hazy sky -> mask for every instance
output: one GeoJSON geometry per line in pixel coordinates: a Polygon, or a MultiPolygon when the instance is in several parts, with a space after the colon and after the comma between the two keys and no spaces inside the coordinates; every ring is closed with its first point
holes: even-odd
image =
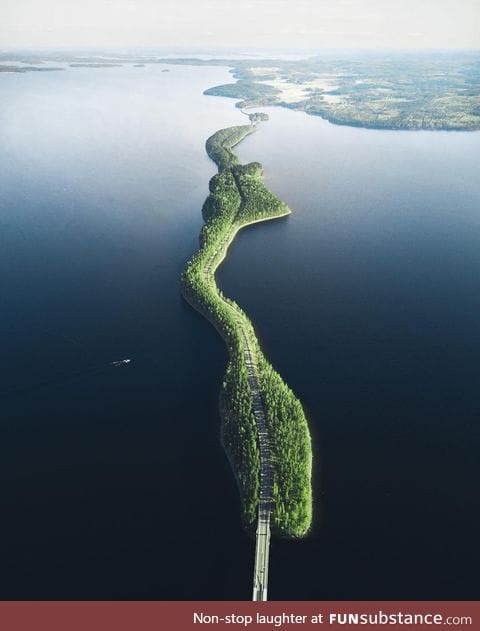
{"type": "Polygon", "coordinates": [[[198,48],[234,47],[239,48],[304,48],[313,49],[325,47],[344,48],[465,48],[480,47],[480,0],[244,0],[113,0],[0,0],[0,48],[16,47],[133,46],[150,46],[198,48]]]}

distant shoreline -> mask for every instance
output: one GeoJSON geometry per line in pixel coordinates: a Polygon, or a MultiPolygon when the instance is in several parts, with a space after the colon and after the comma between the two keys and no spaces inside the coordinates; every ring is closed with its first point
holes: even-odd
{"type": "Polygon", "coordinates": [[[251,59],[158,57],[151,55],[85,56],[56,53],[26,53],[16,56],[12,53],[0,53],[0,72],[19,72],[65,70],[59,67],[37,67],[43,63],[66,63],[71,68],[108,68],[121,66],[172,65],[216,66],[229,68],[236,81],[207,88],[205,94],[229,97],[237,100],[236,106],[242,109],[255,107],[278,106],[318,116],[336,125],[383,130],[480,131],[480,50],[459,51],[426,52],[416,55],[399,52],[387,55],[379,53],[372,58],[359,55],[320,55],[306,59],[251,59]],[[30,64],[23,66],[9,65],[15,61],[30,64]]]}

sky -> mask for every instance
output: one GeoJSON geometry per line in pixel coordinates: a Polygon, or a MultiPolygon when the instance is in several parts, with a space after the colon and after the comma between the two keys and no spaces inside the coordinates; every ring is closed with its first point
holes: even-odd
{"type": "Polygon", "coordinates": [[[247,50],[264,48],[287,49],[360,48],[480,48],[480,0],[95,0],[0,0],[0,49],[46,47],[152,47],[196,49],[234,48],[247,50]]]}

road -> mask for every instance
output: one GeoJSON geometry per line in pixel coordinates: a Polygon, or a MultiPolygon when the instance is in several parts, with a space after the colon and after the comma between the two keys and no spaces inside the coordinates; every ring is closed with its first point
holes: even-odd
{"type": "MultiPolygon", "coordinates": [[[[260,481],[254,574],[253,585],[253,601],[267,601],[270,537],[270,519],[272,508],[272,477],[270,445],[267,429],[265,408],[259,382],[256,353],[249,343],[244,316],[235,306],[218,292],[218,296],[232,312],[239,330],[252,398],[252,407],[258,434],[260,453],[260,481]]],[[[219,244],[216,250],[209,259],[203,270],[205,279],[210,284],[214,279],[214,274],[224,257],[229,244],[235,235],[237,229],[234,223],[231,229],[219,244]]]]}

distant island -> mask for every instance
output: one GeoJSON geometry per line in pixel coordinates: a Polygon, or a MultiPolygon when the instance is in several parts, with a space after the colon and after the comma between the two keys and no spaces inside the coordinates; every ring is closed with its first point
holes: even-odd
{"type": "Polygon", "coordinates": [[[33,72],[63,71],[65,68],[57,67],[47,67],[27,66],[8,65],[0,64],[0,72],[20,73],[33,72]]]}
{"type": "Polygon", "coordinates": [[[212,322],[226,343],[229,353],[229,361],[221,392],[220,403],[223,442],[238,482],[242,503],[242,515],[244,526],[251,529],[258,520],[270,524],[273,534],[289,537],[301,537],[309,530],[312,517],[312,495],[311,482],[312,450],[308,425],[300,402],[263,355],[250,320],[239,306],[220,292],[215,281],[215,271],[224,259],[230,244],[240,229],[251,224],[288,215],[292,211],[266,188],[261,179],[262,166],[257,162],[242,165],[231,149],[256,128],[255,124],[222,129],[212,136],[206,142],[207,153],[218,166],[218,173],[210,180],[210,192],[202,211],[205,222],[200,235],[201,248],[188,262],[181,279],[182,292],[187,301],[212,322]]]}
{"type": "Polygon", "coordinates": [[[122,65],[123,64],[115,63],[90,63],[87,62],[83,63],[72,63],[68,65],[73,68],[102,68],[121,67],[122,65]]]}
{"type": "Polygon", "coordinates": [[[249,120],[253,123],[270,120],[269,119],[268,114],[267,114],[263,112],[254,112],[256,113],[252,113],[248,114],[249,120]]]}

